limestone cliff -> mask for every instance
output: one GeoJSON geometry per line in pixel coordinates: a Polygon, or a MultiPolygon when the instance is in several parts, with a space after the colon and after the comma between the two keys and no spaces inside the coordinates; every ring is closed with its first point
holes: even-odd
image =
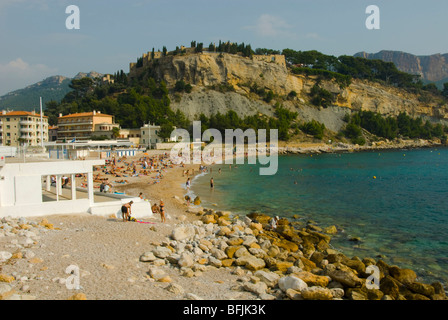
{"type": "Polygon", "coordinates": [[[362,52],[355,54],[355,56],[370,59],[377,59],[389,62],[393,62],[399,70],[407,73],[420,75],[423,80],[434,82],[442,81],[446,80],[448,83],[448,54],[438,54],[423,56],[419,56],[399,51],[392,51],[384,50],[377,53],[370,53],[362,52]]]}
{"type": "Polygon", "coordinates": [[[323,80],[319,82],[320,86],[333,93],[337,98],[333,106],[326,108],[317,108],[309,102],[309,92],[317,81],[317,77],[307,77],[290,73],[282,55],[244,57],[232,54],[208,53],[167,56],[149,62],[142,68],[131,68],[130,77],[144,77],[147,73],[167,83],[168,88],[173,88],[177,81],[182,80],[193,85],[192,93],[173,94],[171,107],[175,110],[180,109],[192,120],[201,113],[208,115],[219,112],[224,113],[231,108],[241,116],[260,113],[270,115],[275,111],[273,105],[277,102],[298,113],[300,119],[307,121],[314,119],[324,123],[331,130],[338,131],[343,124],[342,117],[353,110],[370,110],[386,115],[396,115],[404,111],[412,116],[422,116],[433,121],[448,124],[448,105],[434,98],[424,100],[419,96],[397,88],[370,82],[353,79],[351,85],[341,89],[336,82],[323,80]],[[268,103],[250,89],[255,87],[274,92],[275,98],[268,103]],[[298,94],[294,97],[288,96],[293,90],[298,94]],[[227,90],[216,90],[224,85],[227,90]]]}

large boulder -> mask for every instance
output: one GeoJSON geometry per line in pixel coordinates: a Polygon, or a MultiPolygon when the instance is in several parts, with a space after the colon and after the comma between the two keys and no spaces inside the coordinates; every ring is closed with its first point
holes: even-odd
{"type": "Polygon", "coordinates": [[[181,267],[189,267],[193,266],[194,262],[192,255],[187,253],[182,253],[179,260],[178,261],[178,265],[181,267]]]}
{"type": "Polygon", "coordinates": [[[386,295],[391,297],[395,299],[397,299],[400,293],[400,291],[401,283],[389,275],[386,275],[382,280],[381,278],[380,286],[380,290],[386,295]]]}
{"type": "Polygon", "coordinates": [[[333,295],[331,290],[330,289],[317,286],[314,286],[306,288],[300,292],[302,296],[304,300],[329,300],[333,299],[333,295]]]}
{"type": "Polygon", "coordinates": [[[256,212],[246,215],[253,221],[255,221],[262,224],[268,224],[271,219],[271,217],[265,214],[259,213],[254,213],[256,212]]]}
{"type": "Polygon", "coordinates": [[[308,286],[314,286],[327,287],[329,283],[329,278],[326,276],[322,276],[316,275],[310,272],[305,271],[301,271],[293,274],[298,277],[307,283],[308,286]]]}
{"type": "Polygon", "coordinates": [[[416,279],[417,277],[416,273],[414,271],[410,269],[402,269],[396,266],[390,266],[389,269],[389,274],[394,278],[403,284],[406,285],[413,283],[416,279]]]}
{"type": "Polygon", "coordinates": [[[181,226],[174,228],[171,235],[172,239],[179,241],[189,239],[194,237],[196,232],[194,227],[190,225],[184,225],[186,226],[181,226]]]}
{"type": "Polygon", "coordinates": [[[158,246],[152,251],[155,256],[159,258],[163,259],[169,256],[173,253],[168,247],[158,246]]]}
{"type": "Polygon", "coordinates": [[[335,268],[327,268],[327,274],[331,279],[340,283],[346,287],[360,287],[365,282],[352,272],[335,268]]]}
{"type": "Polygon", "coordinates": [[[277,284],[279,279],[280,279],[280,275],[274,272],[269,272],[261,270],[257,270],[254,275],[267,285],[269,287],[273,287],[277,284]]]}
{"type": "Polygon", "coordinates": [[[302,292],[304,290],[309,287],[308,286],[304,281],[297,277],[292,275],[291,275],[280,278],[278,281],[278,285],[280,289],[284,292],[286,292],[286,290],[291,289],[302,292]]]}
{"type": "Polygon", "coordinates": [[[262,269],[266,266],[265,262],[263,259],[257,258],[251,255],[246,255],[239,257],[235,262],[235,264],[239,266],[244,266],[248,269],[252,271],[256,271],[262,269]]]}
{"type": "Polygon", "coordinates": [[[435,289],[432,285],[420,283],[418,282],[414,282],[412,283],[407,285],[407,289],[408,288],[415,293],[423,295],[429,297],[435,294],[435,289]]]}
{"type": "Polygon", "coordinates": [[[254,283],[248,282],[243,285],[243,288],[248,291],[258,295],[259,296],[266,294],[267,287],[266,283],[259,281],[261,282],[254,283]]]}
{"type": "Polygon", "coordinates": [[[147,252],[143,253],[140,257],[140,261],[143,262],[151,262],[156,260],[157,258],[154,254],[153,252],[147,252]]]}

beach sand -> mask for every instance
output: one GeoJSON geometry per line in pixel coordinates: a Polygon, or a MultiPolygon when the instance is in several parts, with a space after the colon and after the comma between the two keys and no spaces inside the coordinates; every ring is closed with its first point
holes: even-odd
{"type": "MultiPolygon", "coordinates": [[[[0,268],[0,274],[12,275],[16,280],[8,285],[16,294],[16,298],[30,298],[44,300],[64,300],[78,293],[83,293],[88,300],[109,300],[120,299],[143,300],[185,299],[188,292],[204,299],[254,299],[258,297],[248,292],[231,290],[240,277],[231,273],[234,268],[218,268],[207,266],[205,271],[196,272],[194,277],[187,277],[181,274],[180,268],[169,266],[157,266],[169,276],[170,282],[155,281],[148,273],[151,264],[138,260],[143,253],[153,250],[157,245],[171,241],[169,237],[176,224],[199,219],[195,214],[187,213],[188,206],[172,197],[176,195],[182,200],[186,191],[182,186],[188,178],[181,175],[183,170],[194,168],[197,174],[199,165],[188,165],[184,168],[178,166],[167,169],[159,183],[153,184],[155,173],[149,176],[131,177],[111,179],[109,174],[110,181],[126,179],[129,184],[113,186],[112,191],[125,192],[129,195],[138,196],[140,192],[153,203],[159,204],[161,198],[165,202],[167,222],[161,223],[160,214],[154,214],[151,218],[143,219],[155,224],[142,224],[134,222],[123,222],[121,218],[96,216],[90,214],[54,215],[43,217],[30,217],[25,220],[38,222],[45,218],[56,230],[43,229],[38,235],[38,241],[28,249],[14,248],[15,242],[8,237],[0,237],[0,251],[6,249],[12,253],[27,250],[31,250],[33,258],[12,259],[0,268]],[[72,265],[78,266],[80,273],[80,290],[67,289],[65,282],[71,275],[66,273],[66,268],[72,265]],[[165,289],[172,284],[180,285],[183,289],[183,293],[174,293],[165,289]]],[[[109,175],[101,174],[101,178],[109,175]]]]}

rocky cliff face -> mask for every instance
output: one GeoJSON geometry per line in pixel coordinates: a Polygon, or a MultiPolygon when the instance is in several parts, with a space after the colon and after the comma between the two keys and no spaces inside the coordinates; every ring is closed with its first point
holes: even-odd
{"type": "Polygon", "coordinates": [[[356,56],[371,59],[377,59],[389,62],[393,62],[399,70],[412,74],[418,74],[425,80],[433,82],[437,82],[446,79],[448,80],[448,54],[437,54],[426,56],[418,56],[399,51],[381,51],[377,53],[371,53],[361,52],[354,55],[356,56]]]}
{"type": "MultiPolygon", "coordinates": [[[[383,86],[379,84],[354,79],[349,87],[341,88],[333,81],[320,81],[319,85],[334,94],[338,98],[332,107],[326,108],[317,108],[310,103],[308,94],[318,78],[294,75],[289,72],[285,64],[266,59],[252,59],[230,54],[205,53],[180,56],[167,56],[150,65],[150,71],[157,79],[164,80],[169,88],[173,88],[177,80],[183,80],[193,86],[192,93],[172,94],[172,106],[173,110],[181,109],[190,119],[194,119],[201,113],[208,115],[219,112],[224,113],[228,110],[234,110],[241,116],[260,113],[272,116],[275,110],[273,106],[278,102],[291,110],[298,112],[299,118],[308,121],[312,119],[322,122],[331,130],[338,131],[344,123],[342,119],[346,113],[350,113],[354,110],[368,110],[378,112],[385,115],[397,115],[403,111],[412,116],[422,116],[433,121],[448,124],[448,105],[442,105],[435,99],[424,102],[417,96],[400,89],[383,86]],[[275,97],[269,104],[260,97],[249,89],[254,86],[274,91],[275,97]],[[216,90],[216,86],[221,85],[231,86],[234,90],[228,91],[216,90]],[[293,98],[286,97],[291,91],[295,91],[298,95],[293,98]]],[[[141,69],[131,76],[137,76],[146,70],[141,69]]]]}

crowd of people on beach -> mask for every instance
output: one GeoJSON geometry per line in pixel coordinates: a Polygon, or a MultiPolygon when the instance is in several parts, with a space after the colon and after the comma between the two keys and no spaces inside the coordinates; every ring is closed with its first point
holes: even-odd
{"type": "MultiPolygon", "coordinates": [[[[139,177],[152,177],[150,184],[156,184],[161,182],[167,170],[175,166],[171,161],[168,153],[158,154],[150,156],[148,153],[144,153],[141,157],[128,159],[126,156],[118,157],[113,156],[109,159],[105,160],[105,165],[94,167],[94,175],[93,180],[94,184],[94,188],[99,188],[99,192],[110,193],[119,193],[113,190],[115,186],[129,184],[132,178],[139,177]]],[[[166,222],[165,204],[161,198],[158,203],[154,203],[151,207],[153,214],[160,214],[161,222],[166,222]]],[[[133,203],[132,201],[123,205],[121,209],[122,213],[123,221],[137,221],[131,217],[131,208],[133,203]]],[[[196,170],[190,169],[181,171],[183,176],[193,176],[196,170]]],[[[201,165],[198,172],[205,172],[207,168],[201,165]]],[[[144,200],[147,200],[141,191],[139,197],[144,200]]],[[[83,186],[86,186],[87,179],[84,176],[83,186]]],[[[179,167],[186,167],[182,162],[179,167]]]]}
{"type": "MultiPolygon", "coordinates": [[[[151,177],[152,181],[149,184],[156,184],[161,182],[167,170],[176,166],[183,167],[182,176],[187,178],[184,186],[187,192],[185,199],[187,206],[200,204],[200,197],[191,198],[188,194],[190,190],[192,182],[192,178],[197,174],[204,173],[212,173],[212,167],[208,167],[201,164],[195,168],[186,166],[184,161],[177,165],[172,162],[168,153],[163,153],[151,155],[145,152],[139,157],[131,157],[123,156],[119,157],[113,156],[105,161],[104,165],[94,167],[94,175],[93,177],[94,187],[103,193],[122,193],[115,190],[118,185],[125,185],[130,183],[133,178],[144,177],[151,177]]],[[[162,199],[150,207],[154,214],[160,214],[161,222],[166,222],[166,218],[165,205],[162,199]]],[[[131,211],[132,203],[129,202],[122,206],[122,213],[123,221],[132,221],[131,216],[131,211]]],[[[80,186],[87,187],[87,178],[84,175],[80,186]]],[[[210,178],[210,186],[213,191],[215,186],[215,182],[213,177],[210,178]]],[[[146,200],[141,191],[139,197],[144,200],[146,200]]],[[[217,173],[221,174],[221,167],[217,173]]]]}

